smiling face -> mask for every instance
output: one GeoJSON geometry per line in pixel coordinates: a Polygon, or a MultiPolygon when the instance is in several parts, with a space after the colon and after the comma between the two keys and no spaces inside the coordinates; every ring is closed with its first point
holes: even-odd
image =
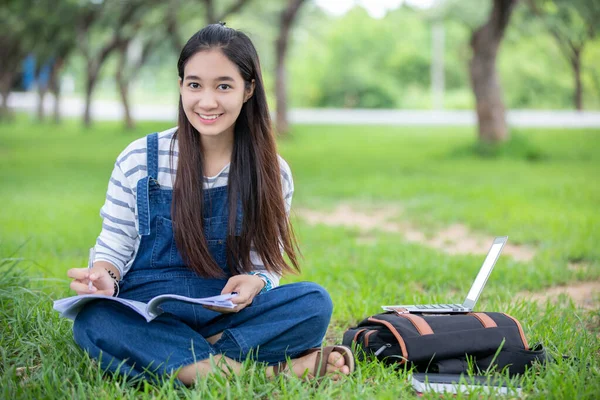
{"type": "Polygon", "coordinates": [[[232,62],[218,49],[211,49],[199,52],[190,57],[185,66],[183,80],[180,79],[180,92],[184,111],[187,118],[194,128],[202,135],[203,139],[210,137],[232,140],[235,124],[244,103],[252,95],[254,83],[248,88],[236,65],[232,62]]]}

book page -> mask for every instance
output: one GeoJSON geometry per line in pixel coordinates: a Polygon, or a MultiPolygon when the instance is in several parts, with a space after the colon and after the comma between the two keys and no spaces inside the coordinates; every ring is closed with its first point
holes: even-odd
{"type": "Polygon", "coordinates": [[[61,314],[61,316],[74,320],[82,308],[91,301],[98,299],[103,299],[115,301],[125,305],[144,317],[148,322],[155,318],[160,313],[151,315],[146,312],[147,306],[145,303],[137,301],[104,295],[89,294],[87,295],[74,296],[56,300],[54,302],[53,308],[61,314]]]}
{"type": "Polygon", "coordinates": [[[147,310],[149,315],[159,315],[161,312],[159,305],[167,301],[181,301],[194,304],[206,305],[232,309],[236,306],[230,300],[238,294],[230,294],[232,293],[203,298],[192,298],[184,296],[171,294],[160,295],[155,297],[148,302],[147,310]]]}

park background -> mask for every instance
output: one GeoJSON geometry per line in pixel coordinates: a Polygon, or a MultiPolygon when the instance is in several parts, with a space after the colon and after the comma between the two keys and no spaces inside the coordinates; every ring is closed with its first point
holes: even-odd
{"type": "Polygon", "coordinates": [[[156,1],[64,1],[56,2],[9,1],[0,7],[4,29],[0,42],[0,91],[3,95],[0,128],[0,350],[1,398],[121,397],[196,398],[393,398],[413,396],[405,373],[373,363],[360,363],[357,373],[341,384],[309,385],[290,378],[270,382],[255,365],[238,378],[211,377],[191,389],[173,388],[173,384],[133,386],[121,379],[103,378],[96,365],[84,356],[71,339],[70,324],[51,311],[51,300],[70,294],[65,270],[86,264],[87,252],[101,228],[99,212],[116,155],[133,139],[174,126],[177,95],[176,60],[183,41],[207,22],[223,21],[248,33],[258,48],[279,139],[280,152],[292,167],[296,189],[292,214],[304,256],[302,276],[289,276],[283,281],[314,280],[329,289],[336,307],[326,343],[340,342],[342,330],[379,310],[380,304],[462,300],[494,235],[509,235],[509,242],[480,300],[479,309],[505,311],[522,320],[529,342],[543,342],[558,362],[529,372],[522,382],[527,398],[593,398],[599,392],[600,316],[598,309],[600,216],[599,160],[600,46],[594,21],[600,20],[598,1],[394,1],[351,2],[333,1],[184,0],[156,1]],[[472,82],[472,60],[478,56],[489,62],[484,78],[498,77],[498,84],[475,95],[482,82],[472,82]],[[487,31],[491,40],[479,47],[471,39],[487,31]],[[518,123],[508,117],[516,111],[531,116],[518,123]],[[344,124],[342,119],[363,116],[363,123],[344,124]],[[486,102],[493,105],[494,115],[485,112],[486,102]],[[306,120],[293,119],[302,109],[306,120]]]}

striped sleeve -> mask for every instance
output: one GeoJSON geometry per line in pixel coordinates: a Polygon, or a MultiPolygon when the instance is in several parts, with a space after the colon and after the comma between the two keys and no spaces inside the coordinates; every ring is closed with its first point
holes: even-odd
{"type": "MultiPolygon", "coordinates": [[[[283,158],[279,157],[281,175],[283,196],[285,204],[286,213],[288,217],[291,209],[293,193],[294,193],[294,187],[291,170],[288,164],[283,158]]],[[[253,248],[250,253],[250,258],[254,268],[253,272],[263,274],[271,281],[271,288],[278,287],[281,275],[267,271],[261,258],[253,248]]],[[[283,247],[281,247],[281,251],[283,252],[283,247]]]]}
{"type": "Polygon", "coordinates": [[[135,206],[136,202],[134,192],[125,174],[122,170],[119,161],[114,167],[108,186],[105,202],[100,212],[102,220],[102,229],[95,246],[96,254],[95,261],[107,261],[115,266],[123,277],[125,273],[126,266],[134,256],[137,244],[137,222],[135,206]]]}

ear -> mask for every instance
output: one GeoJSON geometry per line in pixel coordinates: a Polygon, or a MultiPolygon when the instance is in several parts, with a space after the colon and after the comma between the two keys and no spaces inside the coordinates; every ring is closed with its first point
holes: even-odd
{"type": "Polygon", "coordinates": [[[250,85],[246,90],[244,98],[244,103],[248,101],[252,96],[254,92],[255,86],[255,81],[253,78],[250,85]]]}
{"type": "Polygon", "coordinates": [[[182,86],[183,82],[181,78],[178,78],[179,90],[181,96],[181,93],[183,88],[182,86]]]}

